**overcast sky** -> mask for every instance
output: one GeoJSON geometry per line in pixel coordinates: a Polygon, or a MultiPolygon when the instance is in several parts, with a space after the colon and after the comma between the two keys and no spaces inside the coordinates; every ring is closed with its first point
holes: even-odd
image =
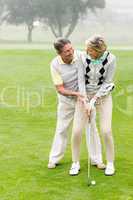
{"type": "Polygon", "coordinates": [[[133,1],[131,0],[125,0],[127,1],[123,0],[106,0],[106,6],[115,9],[113,8],[118,9],[125,9],[132,10],[133,13],[133,1]]]}

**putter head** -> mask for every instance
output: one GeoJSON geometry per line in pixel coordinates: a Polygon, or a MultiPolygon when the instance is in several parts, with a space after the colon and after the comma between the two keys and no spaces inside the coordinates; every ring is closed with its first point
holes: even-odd
{"type": "Polygon", "coordinates": [[[88,184],[86,185],[91,186],[91,181],[92,180],[88,179],[88,184]]]}

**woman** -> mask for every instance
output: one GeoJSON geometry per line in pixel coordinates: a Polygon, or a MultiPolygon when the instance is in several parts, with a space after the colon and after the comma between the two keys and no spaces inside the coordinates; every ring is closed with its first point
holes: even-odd
{"type": "Polygon", "coordinates": [[[83,65],[79,70],[79,90],[87,95],[87,97],[89,104],[89,112],[93,110],[93,109],[96,104],[96,108],[99,113],[100,125],[101,132],[103,136],[105,144],[106,152],[106,157],[107,163],[105,171],[105,175],[112,175],[115,173],[114,160],[114,144],[112,134],[111,122],[112,120],[112,99],[111,94],[107,92],[111,85],[110,84],[112,81],[114,76],[116,65],[116,60],[114,55],[107,51],[107,46],[104,40],[101,36],[93,36],[86,41],[86,53],[82,54],[81,58],[83,65]]]}

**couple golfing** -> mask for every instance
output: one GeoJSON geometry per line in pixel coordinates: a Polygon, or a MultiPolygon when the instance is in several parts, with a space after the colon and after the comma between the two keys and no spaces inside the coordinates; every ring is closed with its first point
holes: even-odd
{"type": "Polygon", "coordinates": [[[73,121],[71,142],[72,156],[72,164],[68,174],[72,175],[77,175],[80,170],[80,164],[79,160],[80,156],[80,146],[83,129],[86,128],[86,135],[88,139],[87,145],[92,165],[96,165],[100,169],[105,169],[105,175],[112,175],[115,173],[114,160],[114,145],[113,141],[111,125],[112,117],[112,99],[110,91],[114,88],[112,83],[115,71],[116,65],[116,60],[114,55],[107,51],[107,47],[104,40],[101,36],[93,36],[86,41],[86,51],[84,52],[74,50],[71,42],[67,39],[59,39],[54,43],[54,47],[58,55],[55,57],[51,63],[51,73],[53,82],[56,88],[57,93],[58,97],[57,120],[55,135],[50,153],[49,158],[48,168],[51,169],[56,167],[59,162],[63,157],[66,149],[68,133],[68,130],[72,121],[73,121]],[[99,134],[96,126],[95,113],[96,111],[99,112],[100,128],[104,140],[106,151],[106,165],[103,163],[102,156],[101,144],[99,134]]]}

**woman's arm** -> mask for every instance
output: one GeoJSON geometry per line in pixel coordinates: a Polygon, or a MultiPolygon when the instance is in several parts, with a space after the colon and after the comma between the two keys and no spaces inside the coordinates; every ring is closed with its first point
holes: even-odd
{"type": "Polygon", "coordinates": [[[105,79],[103,83],[98,91],[95,96],[98,98],[99,97],[104,96],[104,93],[109,90],[107,89],[111,86],[110,85],[113,81],[116,68],[116,59],[114,56],[111,62],[110,61],[107,72],[105,79]]]}
{"type": "Polygon", "coordinates": [[[104,96],[105,96],[110,93],[113,89],[114,88],[114,84],[112,82],[114,78],[116,67],[116,59],[114,55],[113,58],[111,62],[109,64],[106,76],[104,81],[100,88],[92,99],[91,98],[90,104],[91,108],[93,108],[95,103],[97,99],[98,98],[104,96]]]}

